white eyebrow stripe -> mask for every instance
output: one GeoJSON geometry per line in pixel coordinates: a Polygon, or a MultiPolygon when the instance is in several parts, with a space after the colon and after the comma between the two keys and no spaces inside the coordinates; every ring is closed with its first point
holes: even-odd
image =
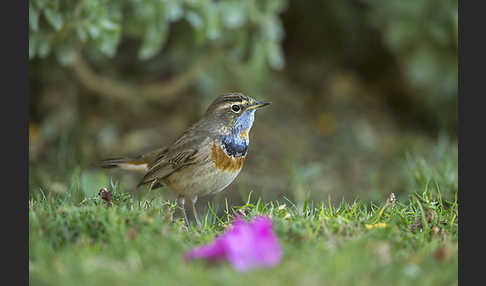
{"type": "Polygon", "coordinates": [[[248,103],[246,100],[241,101],[243,102],[226,102],[226,103],[219,106],[218,109],[224,109],[229,108],[233,105],[235,104],[244,105],[248,103]]]}

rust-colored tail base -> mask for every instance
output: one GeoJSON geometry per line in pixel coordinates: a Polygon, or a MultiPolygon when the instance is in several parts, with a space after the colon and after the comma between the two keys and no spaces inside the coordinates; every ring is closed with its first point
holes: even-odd
{"type": "Polygon", "coordinates": [[[111,159],[106,159],[99,162],[97,166],[104,168],[119,168],[131,171],[147,172],[149,170],[149,166],[148,162],[142,160],[138,160],[130,158],[109,158],[111,159]]]}

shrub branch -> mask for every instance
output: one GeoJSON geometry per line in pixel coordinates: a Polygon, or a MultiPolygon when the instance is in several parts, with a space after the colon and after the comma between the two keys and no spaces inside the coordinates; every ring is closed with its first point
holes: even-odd
{"type": "Polygon", "coordinates": [[[79,51],[75,55],[73,62],[68,66],[81,84],[88,89],[92,91],[97,95],[107,98],[133,103],[134,100],[148,101],[166,104],[174,100],[176,96],[189,87],[195,80],[202,71],[211,61],[214,56],[208,55],[201,58],[187,70],[166,81],[141,85],[131,84],[123,82],[117,79],[109,78],[98,73],[88,64],[79,51]]]}

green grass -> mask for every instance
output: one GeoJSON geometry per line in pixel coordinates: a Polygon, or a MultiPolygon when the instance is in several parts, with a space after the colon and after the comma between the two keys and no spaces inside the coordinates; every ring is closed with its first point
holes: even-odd
{"type": "Polygon", "coordinates": [[[457,285],[458,266],[457,251],[458,229],[456,198],[449,200],[442,198],[440,191],[428,184],[423,192],[415,193],[404,200],[389,201],[385,198],[376,204],[367,204],[357,201],[334,206],[329,203],[314,203],[306,201],[302,207],[297,207],[289,200],[266,202],[250,196],[243,206],[220,206],[220,212],[209,210],[204,217],[203,233],[199,233],[194,227],[188,231],[178,213],[174,202],[158,197],[148,200],[136,199],[113,184],[114,204],[108,208],[97,194],[82,195],[74,182],[69,191],[62,193],[39,191],[31,192],[29,203],[29,269],[30,285],[283,285],[457,285]],[[243,273],[235,272],[228,263],[210,264],[204,261],[183,262],[183,253],[195,246],[208,243],[228,226],[236,213],[250,218],[262,213],[271,216],[284,252],[282,263],[275,267],[243,273]]]}

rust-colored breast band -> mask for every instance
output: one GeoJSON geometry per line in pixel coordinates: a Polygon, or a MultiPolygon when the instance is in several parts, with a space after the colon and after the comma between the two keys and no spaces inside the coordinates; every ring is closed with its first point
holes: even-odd
{"type": "Polygon", "coordinates": [[[220,144],[213,142],[211,148],[211,158],[216,167],[221,170],[226,171],[235,172],[241,170],[242,167],[245,160],[245,156],[237,157],[228,156],[222,148],[220,144]]]}

